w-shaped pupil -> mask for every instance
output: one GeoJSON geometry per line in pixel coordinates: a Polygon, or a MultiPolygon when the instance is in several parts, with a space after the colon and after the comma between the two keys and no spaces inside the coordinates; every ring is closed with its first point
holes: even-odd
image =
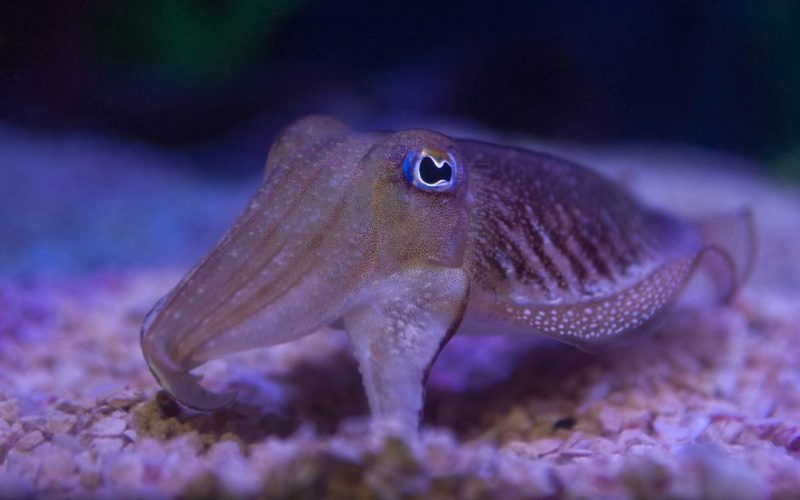
{"type": "Polygon", "coordinates": [[[419,170],[420,179],[425,183],[429,185],[436,185],[438,181],[443,181],[447,183],[451,181],[453,170],[450,164],[444,161],[441,166],[437,166],[433,159],[427,155],[420,161],[419,170]]]}

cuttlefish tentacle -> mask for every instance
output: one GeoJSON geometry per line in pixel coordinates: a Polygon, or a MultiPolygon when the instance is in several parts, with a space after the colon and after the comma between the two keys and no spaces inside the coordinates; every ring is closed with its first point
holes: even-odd
{"type": "Polygon", "coordinates": [[[231,402],[231,394],[217,398],[198,385],[197,377],[189,375],[190,370],[209,359],[240,350],[282,343],[301,337],[336,319],[346,299],[358,290],[363,273],[355,272],[366,264],[359,254],[369,245],[370,234],[360,223],[364,191],[351,189],[352,184],[358,184],[358,170],[333,168],[350,155],[349,162],[357,163],[373,144],[330,126],[330,120],[309,120],[300,139],[296,126],[286,130],[284,144],[294,142],[304,151],[268,167],[275,182],[265,182],[249,203],[237,222],[207,257],[157,306],[142,329],[142,345],[150,367],[164,388],[181,402],[195,409],[210,410],[231,402]],[[310,162],[304,161],[303,155],[314,159],[310,162]],[[338,224],[340,231],[329,231],[338,224]],[[338,294],[330,289],[336,284],[338,294]]]}
{"type": "Polygon", "coordinates": [[[373,415],[380,421],[395,421],[408,430],[417,426],[427,371],[453,332],[540,334],[581,346],[597,345],[644,329],[672,303],[699,267],[708,268],[722,299],[729,301],[747,278],[753,258],[753,223],[748,211],[693,220],[676,217],[645,207],[622,189],[583,167],[547,155],[468,140],[455,140],[428,130],[360,134],[329,118],[311,116],[288,127],[270,149],[263,183],[235,224],[215,248],[153,310],[142,327],[142,347],[149,366],[165,390],[184,405],[209,411],[231,403],[235,393],[214,394],[203,388],[191,370],[210,359],[241,350],[275,345],[302,337],[328,325],[344,327],[353,345],[373,415]]]}

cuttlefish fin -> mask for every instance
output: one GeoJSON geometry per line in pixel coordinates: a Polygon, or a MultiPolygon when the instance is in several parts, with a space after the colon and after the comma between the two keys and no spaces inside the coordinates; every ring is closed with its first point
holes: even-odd
{"type": "Polygon", "coordinates": [[[507,305],[502,313],[505,319],[514,322],[522,321],[544,335],[584,348],[595,346],[647,329],[657,317],[673,303],[699,268],[707,269],[721,300],[730,301],[749,274],[753,259],[753,222],[749,209],[738,212],[714,216],[694,221],[694,231],[698,238],[695,244],[696,248],[671,257],[630,286],[603,297],[571,303],[535,306],[507,305]]]}
{"type": "Polygon", "coordinates": [[[406,270],[391,274],[365,291],[364,301],[344,316],[344,325],[353,345],[372,413],[378,425],[386,424],[407,431],[416,429],[423,404],[425,383],[429,369],[444,345],[460,324],[466,309],[470,281],[466,272],[460,269],[440,268],[406,270]]]}
{"type": "Polygon", "coordinates": [[[691,277],[704,252],[669,260],[630,286],[601,298],[579,302],[526,308],[509,307],[508,315],[515,319],[525,321],[539,333],[585,349],[590,349],[645,329],[663,311],[672,303],[691,277]]]}
{"type": "Polygon", "coordinates": [[[748,277],[753,268],[755,252],[755,230],[752,212],[748,207],[734,212],[706,216],[695,220],[695,224],[705,247],[705,251],[702,257],[702,265],[710,275],[721,301],[729,302],[748,277]]]}

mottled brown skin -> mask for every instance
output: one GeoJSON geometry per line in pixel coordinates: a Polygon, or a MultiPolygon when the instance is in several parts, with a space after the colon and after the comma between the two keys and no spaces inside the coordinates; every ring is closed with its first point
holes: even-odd
{"type": "Polygon", "coordinates": [[[312,116],[292,124],[276,141],[269,154],[263,184],[229,233],[151,312],[142,328],[142,347],[149,366],[163,387],[180,402],[195,409],[214,410],[229,404],[236,394],[213,394],[202,387],[190,370],[210,359],[241,350],[274,345],[302,337],[330,324],[344,327],[352,341],[375,420],[398,423],[403,429],[416,429],[426,374],[447,339],[455,332],[543,334],[578,346],[602,343],[642,329],[672,302],[701,262],[707,263],[723,297],[730,298],[743,281],[751,264],[751,222],[748,212],[695,221],[682,220],[644,207],[623,190],[593,172],[560,159],[522,150],[451,138],[425,129],[388,133],[356,133],[331,118],[312,116]],[[402,167],[407,155],[429,150],[457,166],[446,190],[437,192],[412,183],[402,167]]]}

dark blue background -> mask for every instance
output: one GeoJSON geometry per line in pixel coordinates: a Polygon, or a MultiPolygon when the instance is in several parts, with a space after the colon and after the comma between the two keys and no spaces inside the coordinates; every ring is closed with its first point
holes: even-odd
{"type": "MultiPolygon", "coordinates": [[[[255,130],[269,136],[296,116],[310,112],[330,112],[356,126],[370,127],[388,117],[442,117],[549,137],[594,142],[639,139],[676,141],[724,149],[764,160],[770,169],[789,179],[800,173],[800,2],[792,0],[708,1],[586,1],[566,0],[497,2],[252,0],[219,1],[147,0],[124,2],[6,0],[0,7],[0,118],[46,130],[88,130],[133,137],[179,149],[239,138],[255,130]]],[[[210,160],[197,165],[236,172],[259,168],[258,162],[237,167],[210,160]]],[[[207,147],[198,154],[215,158],[207,147]]]]}

